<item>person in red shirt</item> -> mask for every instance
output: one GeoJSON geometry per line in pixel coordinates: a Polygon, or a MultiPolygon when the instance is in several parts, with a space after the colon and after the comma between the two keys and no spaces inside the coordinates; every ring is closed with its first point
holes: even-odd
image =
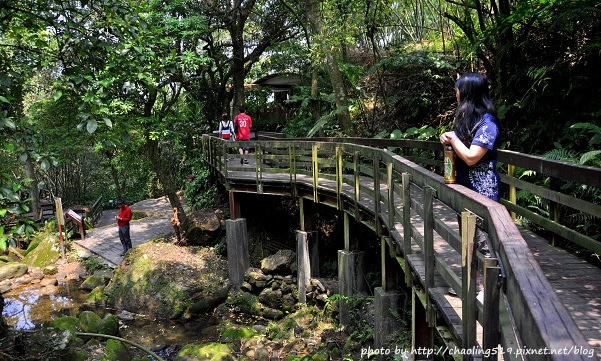
{"type": "Polygon", "coordinates": [[[131,208],[121,199],[117,200],[117,204],[119,207],[119,213],[116,219],[118,227],[119,235],[120,240],[123,246],[123,251],[119,256],[124,256],[127,251],[132,248],[132,243],[130,237],[130,222],[132,215],[131,208]]]}
{"type": "MultiPolygon", "coordinates": [[[[246,109],[244,105],[239,108],[240,113],[234,118],[234,124],[237,129],[236,139],[240,141],[250,141],[250,129],[252,125],[252,121],[251,117],[244,113],[246,109]]],[[[246,147],[240,147],[239,150],[240,154],[248,154],[250,148],[246,147]]],[[[241,159],[240,162],[242,164],[248,164],[248,159],[241,159]]]]}

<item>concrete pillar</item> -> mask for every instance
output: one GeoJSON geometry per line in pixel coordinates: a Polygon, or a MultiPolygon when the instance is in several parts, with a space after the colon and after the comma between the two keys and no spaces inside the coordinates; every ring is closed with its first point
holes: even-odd
{"type": "Polygon", "coordinates": [[[246,220],[243,218],[239,218],[234,220],[230,219],[225,221],[226,227],[226,240],[228,264],[228,272],[230,283],[237,289],[242,285],[245,272],[247,271],[250,265],[248,246],[248,237],[246,225],[246,220]]]}
{"type": "MultiPolygon", "coordinates": [[[[385,291],[380,287],[374,289],[375,299],[374,303],[375,307],[374,341],[374,349],[387,348],[394,349],[395,345],[387,344],[386,336],[391,335],[393,332],[398,331],[402,328],[402,323],[400,317],[400,307],[402,294],[398,291],[385,291]],[[391,310],[398,311],[392,314],[391,310]]],[[[378,359],[382,359],[380,354],[378,359]]]]}
{"type": "MultiPolygon", "coordinates": [[[[341,296],[349,297],[353,295],[361,294],[365,293],[366,288],[364,272],[364,252],[340,250],[338,252],[338,272],[339,292],[341,296]]],[[[349,313],[348,306],[345,300],[341,299],[339,303],[339,308],[340,324],[345,326],[349,324],[349,313]]]]}
{"type": "Polygon", "coordinates": [[[306,295],[307,285],[309,284],[311,276],[311,267],[309,251],[309,240],[307,232],[301,231],[296,231],[297,246],[296,250],[297,258],[297,280],[298,288],[299,302],[304,303],[306,302],[306,295]]]}

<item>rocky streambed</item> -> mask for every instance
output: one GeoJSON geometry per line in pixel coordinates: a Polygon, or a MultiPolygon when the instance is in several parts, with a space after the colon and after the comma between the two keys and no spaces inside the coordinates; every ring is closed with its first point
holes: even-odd
{"type": "Polygon", "coordinates": [[[13,259],[0,265],[0,275],[4,275],[0,285],[5,300],[3,314],[9,330],[1,336],[0,353],[17,359],[39,354],[48,360],[141,360],[161,358],[165,360],[233,360],[336,359],[359,352],[360,344],[344,334],[334,322],[337,302],[328,299],[336,288],[316,279],[311,280],[307,296],[308,304],[299,305],[295,273],[295,254],[291,251],[281,251],[263,260],[260,268],[251,268],[245,276],[245,282],[240,290],[231,290],[227,280],[226,262],[211,247],[181,247],[166,239],[146,243],[132,249],[115,270],[89,270],[94,258],[84,252],[71,251],[66,260],[59,259],[55,239],[51,236],[40,242],[37,256],[32,249],[24,256],[49,263],[26,264],[13,259]],[[45,255],[48,250],[56,253],[52,256],[45,255]],[[10,268],[14,274],[2,273],[10,268]],[[88,336],[97,333],[107,336],[88,336]]]}

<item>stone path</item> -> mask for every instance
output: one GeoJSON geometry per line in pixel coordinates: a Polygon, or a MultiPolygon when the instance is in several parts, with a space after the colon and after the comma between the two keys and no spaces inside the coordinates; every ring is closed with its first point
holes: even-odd
{"type": "MultiPolygon", "coordinates": [[[[162,197],[157,199],[145,200],[137,203],[131,206],[132,211],[139,211],[146,212],[149,216],[141,219],[130,221],[130,235],[133,247],[168,234],[173,232],[170,220],[173,214],[171,205],[166,197],[162,197]]],[[[91,230],[87,231],[87,235],[84,241],[79,240],[74,242],[80,246],[90,251],[105,260],[109,266],[114,267],[118,265],[124,258],[119,255],[122,251],[122,246],[119,239],[115,217],[118,213],[118,210],[104,210],[100,219],[99,219],[97,227],[91,230]]]]}

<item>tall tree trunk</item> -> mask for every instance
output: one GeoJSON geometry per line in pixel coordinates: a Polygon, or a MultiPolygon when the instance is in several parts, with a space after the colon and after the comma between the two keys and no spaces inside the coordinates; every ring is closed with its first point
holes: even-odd
{"type": "Polygon", "coordinates": [[[161,157],[157,140],[146,137],[146,144],[150,162],[153,170],[159,179],[170,202],[171,206],[178,209],[178,213],[183,229],[187,229],[188,225],[188,219],[178,196],[176,187],[171,176],[165,171],[161,157]]]}
{"type": "Polygon", "coordinates": [[[25,168],[27,177],[33,179],[30,186],[31,190],[31,194],[32,202],[31,206],[34,220],[40,219],[41,213],[40,215],[41,209],[39,191],[37,177],[36,179],[33,160],[31,157],[28,157],[26,161],[25,168]]]}
{"type": "MultiPolygon", "coordinates": [[[[351,123],[347,96],[343,77],[337,61],[338,50],[330,49],[321,49],[326,52],[325,61],[330,77],[331,83],[335,97],[335,101],[337,108],[337,115],[340,127],[343,132],[348,135],[353,135],[352,123],[351,123]]],[[[319,7],[319,2],[314,0],[306,0],[307,14],[313,34],[317,35],[322,34],[323,29],[319,7]]]]}
{"type": "Polygon", "coordinates": [[[110,156],[109,160],[111,172],[111,175],[113,179],[116,189],[117,195],[119,199],[123,199],[123,195],[121,187],[119,183],[118,174],[118,172],[113,162],[112,156],[111,158],[110,156]]]}
{"type": "MultiPolygon", "coordinates": [[[[165,171],[161,157],[158,143],[158,139],[151,139],[148,133],[146,135],[146,146],[151,166],[156,175],[163,186],[165,192],[170,202],[171,206],[178,209],[180,221],[184,230],[186,230],[188,226],[188,219],[177,194],[176,186],[169,173],[165,171]]],[[[157,96],[157,90],[150,87],[147,101],[144,108],[144,116],[148,117],[152,116],[152,112],[157,96]]]]}
{"type": "MultiPolygon", "coordinates": [[[[311,100],[311,105],[313,116],[316,122],[321,118],[321,106],[320,101],[318,97],[318,68],[316,64],[312,64],[311,92],[310,96],[311,100]]],[[[318,131],[319,137],[325,137],[324,131],[322,126],[318,131]]]]}

